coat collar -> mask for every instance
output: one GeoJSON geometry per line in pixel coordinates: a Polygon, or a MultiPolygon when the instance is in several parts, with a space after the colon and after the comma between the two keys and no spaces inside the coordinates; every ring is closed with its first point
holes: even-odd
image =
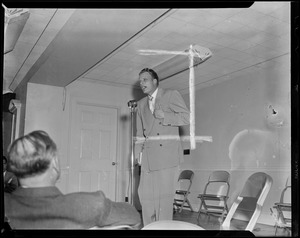
{"type": "Polygon", "coordinates": [[[62,195],[61,191],[56,187],[54,186],[50,186],[48,187],[43,187],[27,188],[19,187],[12,193],[15,195],[17,195],[25,197],[38,197],[53,196],[57,196],[62,195]]]}
{"type": "MultiPolygon", "coordinates": [[[[164,89],[160,88],[158,88],[157,93],[155,99],[155,103],[159,102],[161,97],[162,97],[163,93],[164,93],[164,89]]],[[[152,114],[149,108],[149,102],[148,97],[147,95],[144,99],[145,104],[146,104],[148,105],[144,106],[144,112],[147,113],[149,112],[152,116],[152,114]]]]}
{"type": "Polygon", "coordinates": [[[156,99],[161,97],[164,91],[164,89],[160,88],[158,88],[158,93],[157,91],[156,99]]]}

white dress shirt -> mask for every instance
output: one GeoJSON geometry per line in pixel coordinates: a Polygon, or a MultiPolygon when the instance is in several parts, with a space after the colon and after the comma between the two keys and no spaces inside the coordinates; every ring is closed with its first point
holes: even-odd
{"type": "Polygon", "coordinates": [[[158,91],[158,88],[156,88],[156,89],[153,93],[152,95],[148,95],[149,107],[152,113],[153,113],[155,106],[154,108],[156,96],[158,91]]]}

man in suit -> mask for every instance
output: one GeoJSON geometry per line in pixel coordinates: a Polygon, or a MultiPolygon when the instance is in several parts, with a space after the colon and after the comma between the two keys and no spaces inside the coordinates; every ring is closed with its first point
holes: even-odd
{"type": "Polygon", "coordinates": [[[8,166],[15,174],[18,178],[21,186],[10,194],[5,194],[5,214],[8,219],[10,226],[15,229],[86,229],[97,226],[97,227],[129,225],[136,229],[140,229],[141,220],[140,215],[134,207],[127,203],[118,202],[114,202],[106,198],[102,191],[90,192],[80,192],[67,194],[63,195],[55,185],[60,176],[60,168],[56,145],[46,132],[42,131],[34,131],[16,140],[9,146],[9,160],[8,166]]]}
{"type": "Polygon", "coordinates": [[[179,165],[183,158],[183,152],[179,135],[179,126],[185,125],[189,125],[189,111],[186,106],[184,101],[179,92],[175,90],[165,90],[158,87],[159,83],[159,79],[157,73],[151,69],[145,68],[139,73],[140,86],[142,90],[147,96],[138,101],[137,106],[137,116],[136,120],[137,130],[136,134],[138,139],[135,146],[135,152],[136,158],[141,167],[141,174],[138,192],[142,207],[143,223],[146,225],[157,220],[173,220],[173,202],[179,170],[179,165]],[[144,143],[139,143],[141,138],[144,143]]]}
{"type": "Polygon", "coordinates": [[[16,176],[11,172],[7,171],[7,162],[8,162],[6,157],[4,155],[3,158],[3,169],[4,187],[4,192],[10,193],[14,191],[18,186],[18,180],[16,176]]]}

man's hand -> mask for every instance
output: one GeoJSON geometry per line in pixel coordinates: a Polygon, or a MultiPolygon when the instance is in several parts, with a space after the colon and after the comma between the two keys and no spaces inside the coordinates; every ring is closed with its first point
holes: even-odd
{"type": "Polygon", "coordinates": [[[153,116],[154,114],[155,118],[162,119],[164,118],[164,114],[163,110],[159,109],[154,109],[153,116]]]}
{"type": "Polygon", "coordinates": [[[142,160],[142,151],[141,153],[140,151],[139,156],[138,158],[135,158],[135,164],[137,167],[137,165],[141,166],[142,160]]]}
{"type": "Polygon", "coordinates": [[[162,108],[160,104],[161,103],[156,103],[155,106],[153,113],[153,114],[155,117],[155,118],[159,119],[163,119],[164,117],[164,113],[162,109],[160,108],[162,108]]]}

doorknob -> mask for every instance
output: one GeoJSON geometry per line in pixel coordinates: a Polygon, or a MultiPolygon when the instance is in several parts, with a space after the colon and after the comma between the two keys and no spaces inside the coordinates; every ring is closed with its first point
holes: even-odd
{"type": "Polygon", "coordinates": [[[112,164],[113,166],[117,164],[117,162],[112,162],[112,164]]]}

